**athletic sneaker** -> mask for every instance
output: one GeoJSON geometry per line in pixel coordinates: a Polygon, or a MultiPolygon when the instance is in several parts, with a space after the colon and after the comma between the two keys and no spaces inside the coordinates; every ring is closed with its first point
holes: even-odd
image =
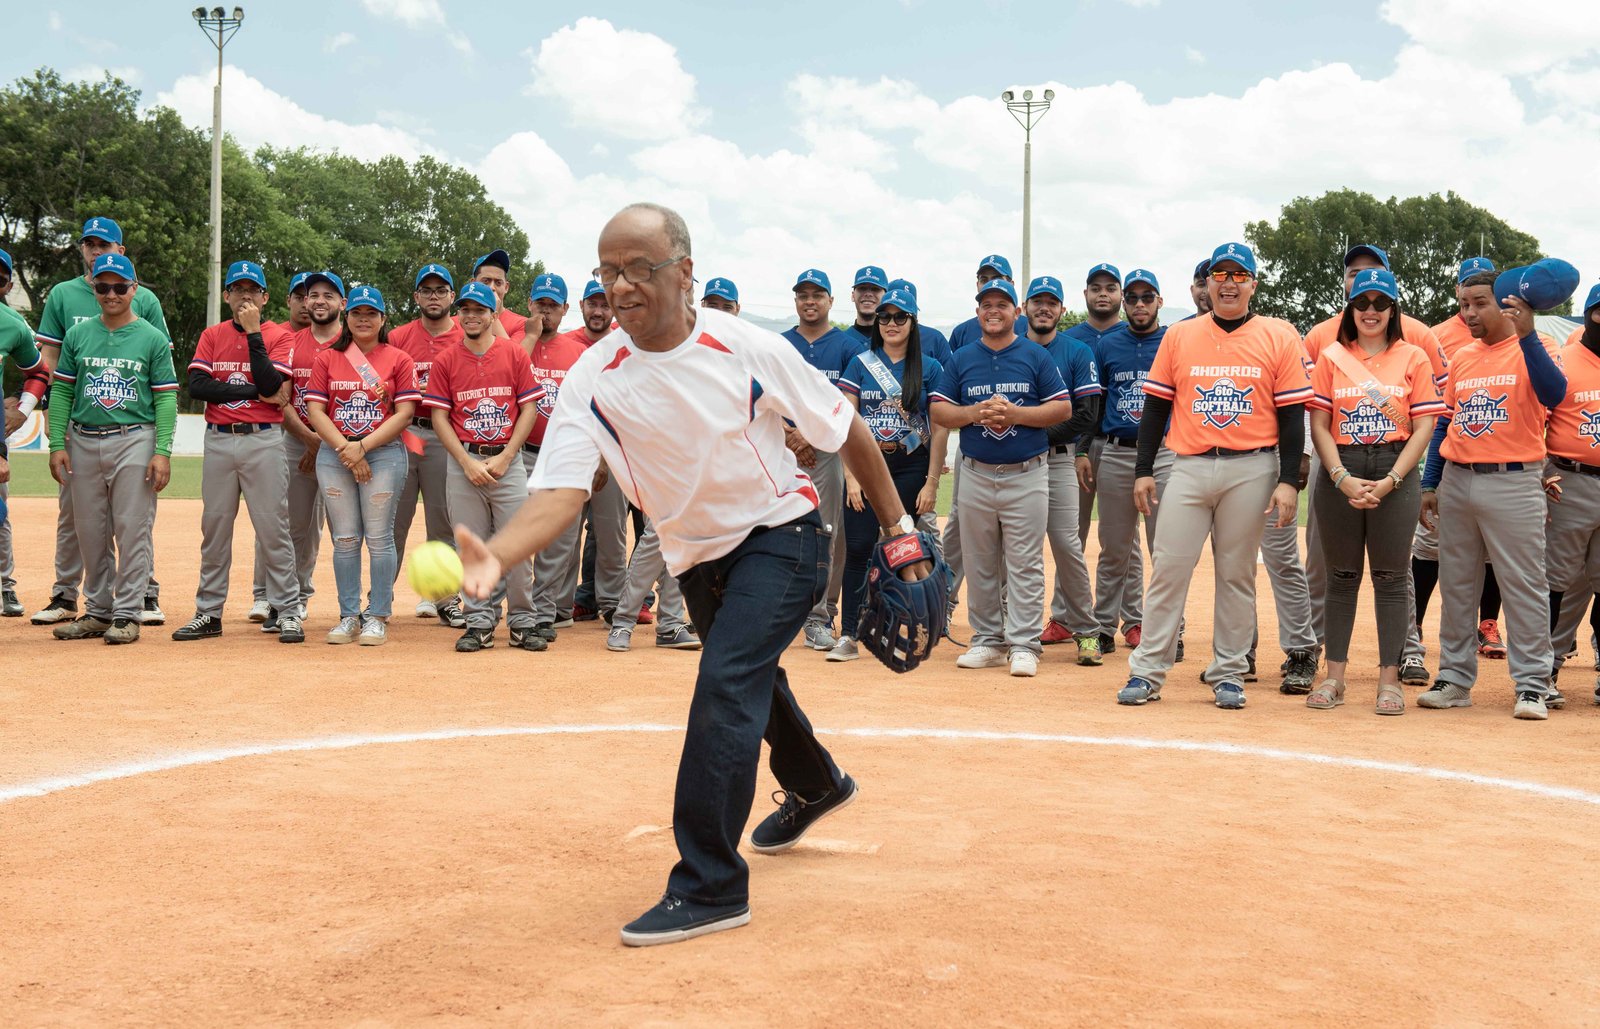
{"type": "Polygon", "coordinates": [[[197,614],[194,618],[171,634],[171,638],[175,641],[191,641],[222,636],[223,628],[220,618],[212,616],[197,614]]]}
{"type": "Polygon", "coordinates": [[[655,617],[648,604],[641,606],[636,622],[639,625],[646,625],[654,623],[655,617]]]}
{"type": "Polygon", "coordinates": [[[957,658],[956,663],[957,667],[967,669],[977,669],[1003,666],[1008,663],[1006,652],[1000,648],[984,645],[975,645],[957,658]]]}
{"type": "Polygon", "coordinates": [[[1416,697],[1419,707],[1434,709],[1442,709],[1472,706],[1471,690],[1443,680],[1436,680],[1432,688],[1416,697]]]}
{"type": "Polygon", "coordinates": [[[1231,681],[1223,681],[1213,687],[1215,706],[1221,709],[1230,710],[1242,709],[1246,703],[1245,691],[1241,684],[1231,681]]]}
{"type": "Polygon", "coordinates": [[[327,633],[326,640],[328,644],[340,645],[354,643],[361,631],[361,620],[353,615],[342,619],[327,633]]]}
{"type": "Polygon", "coordinates": [[[358,642],[360,646],[379,646],[385,644],[387,640],[386,623],[381,619],[371,616],[364,616],[361,622],[361,630],[358,642]]]}
{"type": "Polygon", "coordinates": [[[57,595],[52,597],[46,606],[30,618],[30,623],[36,625],[49,625],[72,620],[77,617],[77,607],[76,602],[57,595]]]}
{"type": "Polygon", "coordinates": [[[1544,704],[1548,709],[1555,710],[1564,709],[1567,700],[1557,686],[1553,677],[1544,696],[1544,704]]]}
{"type": "Polygon", "coordinates": [[[1038,665],[1038,659],[1030,650],[1022,649],[1014,649],[1009,656],[1009,674],[1016,677],[1033,677],[1037,675],[1038,665]]]}
{"type": "Polygon", "coordinates": [[[416,617],[421,618],[438,618],[438,609],[436,603],[422,598],[416,605],[414,611],[416,617]]]}
{"type": "Polygon", "coordinates": [[[1497,621],[1493,619],[1485,619],[1479,623],[1478,632],[1479,654],[1487,658],[1496,659],[1504,659],[1507,655],[1506,647],[1501,637],[1497,621]]]}
{"type": "Polygon", "coordinates": [[[1244,678],[1244,683],[1254,683],[1258,682],[1258,678],[1255,653],[1253,651],[1247,654],[1247,668],[1244,678]]]}
{"type": "Polygon", "coordinates": [[[1401,682],[1407,685],[1416,686],[1427,685],[1431,678],[1430,672],[1420,659],[1414,658],[1407,658],[1400,663],[1398,676],[1401,682]]]}
{"type": "Polygon", "coordinates": [[[1137,706],[1160,700],[1160,687],[1153,684],[1141,677],[1134,676],[1129,678],[1126,684],[1118,692],[1116,698],[1118,704],[1124,705],[1137,706]]]}
{"type": "Polygon", "coordinates": [[[572,627],[575,623],[574,619],[570,613],[567,616],[559,618],[550,623],[541,623],[544,624],[549,624],[552,628],[557,630],[572,627]]]}
{"type": "Polygon", "coordinates": [[[804,628],[805,645],[811,649],[821,651],[831,651],[836,644],[836,640],[829,625],[819,622],[807,622],[804,628]]]}
{"type": "Polygon", "coordinates": [[[112,622],[86,614],[72,620],[55,626],[51,631],[55,638],[63,640],[76,640],[102,637],[112,627],[112,622]]]}
{"type": "Polygon", "coordinates": [[[664,894],[660,902],[621,930],[621,942],[628,946],[639,947],[673,943],[746,925],[750,919],[749,904],[716,906],[699,904],[664,894]]]}
{"type": "Polygon", "coordinates": [[[1514,718],[1525,720],[1545,720],[1549,717],[1545,699],[1531,690],[1517,693],[1517,697],[1513,710],[1514,718]]]}
{"type": "Polygon", "coordinates": [[[105,631],[103,635],[104,642],[109,645],[119,645],[130,644],[138,641],[140,637],[140,625],[137,620],[128,618],[114,618],[110,628],[105,631]]]}
{"type": "Polygon", "coordinates": [[[1053,645],[1070,641],[1074,639],[1074,635],[1067,627],[1052,619],[1048,620],[1041,635],[1040,643],[1044,645],[1053,645]]]}
{"type": "Polygon", "coordinates": [[[265,599],[259,599],[254,601],[247,615],[247,620],[253,623],[260,623],[266,620],[271,607],[265,599]]]}
{"type": "Polygon", "coordinates": [[[260,628],[262,633],[270,634],[280,632],[280,618],[278,610],[274,607],[269,606],[267,616],[261,623],[260,628]]]}
{"type": "Polygon", "coordinates": [[[850,804],[858,794],[857,784],[851,776],[844,774],[839,788],[813,793],[809,799],[796,791],[775,791],[772,795],[773,802],[780,804],[779,810],[767,816],[751,833],[750,841],[752,849],[760,853],[770,854],[784,851],[796,845],[815,823],[828,814],[850,804]]]}
{"type": "MultiPolygon", "coordinates": [[[[1127,646],[1131,649],[1136,649],[1142,640],[1142,623],[1137,623],[1124,629],[1124,639],[1127,646]]],[[[1112,651],[1102,647],[1104,653],[1109,653],[1112,651]]]]}
{"type": "Polygon", "coordinates": [[[533,628],[522,628],[512,627],[509,632],[509,643],[512,648],[533,652],[544,652],[548,647],[550,643],[533,628]]]}
{"type": "Polygon", "coordinates": [[[1302,650],[1289,651],[1286,663],[1283,680],[1280,686],[1280,692],[1287,695],[1305,695],[1310,693],[1317,671],[1317,661],[1311,652],[1302,650]]]}
{"type": "Polygon", "coordinates": [[[279,621],[280,630],[279,635],[279,642],[285,644],[296,644],[305,642],[305,634],[302,620],[294,612],[282,616],[279,621]]]}
{"type": "MultiPolygon", "coordinates": [[[[655,638],[657,647],[663,648],[696,651],[701,649],[702,644],[700,639],[686,627],[681,626],[675,629],[664,632],[657,632],[655,638]]],[[[830,659],[833,652],[831,649],[829,653],[830,659]]]]}
{"type": "Polygon", "coordinates": [[[494,648],[494,632],[492,627],[479,628],[469,627],[458,639],[454,646],[455,652],[464,653],[471,653],[494,648]]]}
{"type": "Polygon", "coordinates": [[[1098,639],[1100,648],[1100,652],[1102,656],[1114,653],[1116,649],[1115,636],[1109,633],[1098,633],[1098,639]]]}
{"type": "Polygon", "coordinates": [[[468,626],[466,617],[461,608],[457,597],[453,596],[436,605],[437,614],[442,624],[451,628],[464,629],[468,626]]]}
{"type": "Polygon", "coordinates": [[[1176,645],[1174,663],[1182,663],[1185,659],[1185,646],[1183,636],[1180,634],[1176,645]]]}
{"type": "Polygon", "coordinates": [[[1077,646],[1078,650],[1076,663],[1081,666],[1100,666],[1103,661],[1099,637],[1095,635],[1085,635],[1077,637],[1077,646]]]}
{"type": "Polygon", "coordinates": [[[19,617],[24,613],[24,609],[15,590],[6,589],[0,592],[0,616],[7,617],[19,617]]]}
{"type": "Polygon", "coordinates": [[[585,605],[575,603],[572,609],[571,615],[571,619],[576,622],[590,621],[597,620],[598,616],[598,611],[585,605]]]}
{"type": "Polygon", "coordinates": [[[629,650],[631,645],[631,629],[619,628],[610,629],[607,637],[606,646],[608,650],[616,652],[625,652],[629,650]]]}
{"type": "Polygon", "coordinates": [[[160,608],[156,599],[152,597],[146,597],[143,603],[143,608],[138,617],[139,622],[144,625],[163,625],[165,620],[164,614],[160,608]]]}
{"type": "Polygon", "coordinates": [[[857,641],[847,636],[842,636],[831,651],[826,655],[826,660],[833,662],[844,662],[857,660],[860,656],[857,641]]]}
{"type": "Polygon", "coordinates": [[[544,621],[536,624],[533,629],[533,633],[543,639],[548,643],[554,642],[557,637],[557,626],[553,623],[549,621],[544,621]]]}

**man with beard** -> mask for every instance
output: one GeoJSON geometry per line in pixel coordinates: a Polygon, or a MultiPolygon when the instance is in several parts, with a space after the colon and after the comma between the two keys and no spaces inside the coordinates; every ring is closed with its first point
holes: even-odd
{"type": "Polygon", "coordinates": [[[597,281],[591,279],[585,286],[580,304],[580,313],[583,319],[583,324],[563,335],[572,337],[586,348],[598,341],[611,331],[613,324],[613,314],[603,288],[597,281]]]}
{"type": "Polygon", "coordinates": [[[865,351],[869,346],[877,307],[888,288],[888,280],[883,268],[868,265],[856,271],[852,292],[852,301],[856,314],[854,324],[845,330],[865,351]]]}

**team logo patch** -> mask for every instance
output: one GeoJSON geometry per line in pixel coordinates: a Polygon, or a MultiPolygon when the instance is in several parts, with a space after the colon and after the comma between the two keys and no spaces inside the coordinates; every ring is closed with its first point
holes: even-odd
{"type": "Polygon", "coordinates": [[[464,420],[464,428],[480,442],[497,442],[505,437],[512,425],[512,420],[509,415],[510,404],[496,404],[492,399],[485,397],[479,400],[464,420]]]}
{"type": "MultiPolygon", "coordinates": [[[[236,371],[229,374],[226,381],[230,385],[252,385],[250,379],[241,372],[236,371]]],[[[251,403],[251,400],[240,400],[222,404],[224,408],[231,410],[241,410],[251,403]]]]}
{"type": "Polygon", "coordinates": [[[1241,418],[1254,413],[1253,400],[1254,386],[1241,389],[1230,378],[1220,378],[1209,388],[1195,386],[1196,397],[1191,406],[1192,413],[1201,416],[1204,424],[1220,429],[1227,429],[1237,424],[1241,418]]]}
{"type": "Polygon", "coordinates": [[[1583,420],[1577,430],[1580,437],[1587,439],[1592,447],[1600,447],[1600,411],[1591,412],[1587,410],[1582,411],[1583,420]]]}
{"type": "Polygon", "coordinates": [[[332,419],[351,433],[362,434],[370,432],[384,420],[384,413],[382,407],[371,399],[365,391],[358,390],[352,393],[349,399],[337,404],[332,419]]]}
{"type": "Polygon", "coordinates": [[[907,430],[907,425],[899,404],[886,398],[878,402],[862,412],[863,419],[872,431],[876,439],[885,443],[893,443],[902,438],[907,430]]]}
{"type": "Polygon", "coordinates": [[[138,392],[135,382],[131,379],[125,378],[114,368],[108,368],[98,374],[91,374],[86,378],[84,386],[84,395],[106,410],[119,410],[138,401],[138,392]]]}
{"type": "Polygon", "coordinates": [[[1115,402],[1115,409],[1120,416],[1129,422],[1137,422],[1142,416],[1145,394],[1140,387],[1136,384],[1118,392],[1115,402]]]}
{"type": "Polygon", "coordinates": [[[431,371],[431,362],[426,365],[418,363],[414,365],[414,371],[418,390],[425,392],[431,371]]]}
{"type": "Polygon", "coordinates": [[[1510,421],[1510,416],[1506,408],[1507,394],[1491,397],[1487,390],[1481,388],[1476,390],[1466,399],[1457,404],[1453,424],[1463,436],[1474,439],[1487,435],[1492,435],[1495,426],[1510,421]]]}
{"type": "Polygon", "coordinates": [[[554,379],[547,376],[539,380],[544,392],[543,396],[536,402],[536,408],[540,415],[547,419],[551,417],[559,394],[560,384],[554,379]]]}
{"type": "Polygon", "coordinates": [[[1367,399],[1363,399],[1355,409],[1342,411],[1339,432],[1349,437],[1359,444],[1374,444],[1386,442],[1390,434],[1395,431],[1395,426],[1386,416],[1367,399]]]}

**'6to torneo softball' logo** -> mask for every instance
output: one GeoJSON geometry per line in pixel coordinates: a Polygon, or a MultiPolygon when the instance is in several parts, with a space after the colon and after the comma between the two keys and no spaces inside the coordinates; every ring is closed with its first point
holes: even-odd
{"type": "Polygon", "coordinates": [[[382,422],[384,415],[382,407],[371,399],[365,391],[358,390],[352,393],[349,399],[337,404],[334,414],[334,420],[345,429],[347,433],[364,434],[371,432],[382,422]]]}
{"type": "Polygon", "coordinates": [[[1193,414],[1201,416],[1204,424],[1221,429],[1227,429],[1239,423],[1240,419],[1253,413],[1253,400],[1254,386],[1241,389],[1234,381],[1228,378],[1220,378],[1209,388],[1195,386],[1196,398],[1192,403],[1191,410],[1193,414]]]}
{"type": "Polygon", "coordinates": [[[543,390],[543,394],[536,402],[536,409],[542,417],[549,419],[553,412],[558,396],[560,385],[555,379],[548,377],[540,379],[540,385],[543,390]]]}
{"type": "Polygon", "coordinates": [[[1354,409],[1341,412],[1339,432],[1350,438],[1356,443],[1366,445],[1384,443],[1395,429],[1391,421],[1369,400],[1364,398],[1354,409]]]}
{"type": "Polygon", "coordinates": [[[510,404],[497,404],[487,396],[478,400],[464,420],[463,428],[480,442],[498,442],[506,437],[511,427],[512,423],[509,413],[510,404]]]}
{"type": "MultiPolygon", "coordinates": [[[[236,371],[229,373],[226,382],[230,385],[252,385],[250,380],[243,372],[236,371]]],[[[222,406],[230,410],[240,410],[254,401],[245,399],[226,403],[222,406]]]]}
{"type": "Polygon", "coordinates": [[[1579,436],[1588,440],[1591,448],[1600,447],[1600,411],[1581,410],[1582,420],[1577,431],[1579,436]]]}
{"type": "Polygon", "coordinates": [[[91,374],[85,379],[84,395],[105,410],[116,410],[138,402],[138,390],[133,380],[124,378],[115,368],[108,368],[98,374],[91,374]]]}
{"type": "Polygon", "coordinates": [[[1464,436],[1473,439],[1492,434],[1496,425],[1510,421],[1510,416],[1506,408],[1507,395],[1492,397],[1485,388],[1476,390],[1465,400],[1458,403],[1452,425],[1464,436]]]}

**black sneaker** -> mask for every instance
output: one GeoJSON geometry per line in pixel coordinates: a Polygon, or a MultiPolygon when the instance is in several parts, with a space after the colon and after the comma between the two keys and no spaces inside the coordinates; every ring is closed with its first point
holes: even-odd
{"type": "Polygon", "coordinates": [[[274,607],[269,606],[267,615],[264,621],[260,623],[260,632],[271,634],[281,632],[281,624],[279,611],[274,607]]]}
{"type": "Polygon", "coordinates": [[[547,649],[549,642],[538,632],[537,628],[527,629],[511,628],[510,633],[510,643],[512,647],[534,652],[540,652],[547,649]]]}
{"type": "Polygon", "coordinates": [[[279,636],[279,642],[285,644],[296,644],[305,642],[305,634],[302,620],[294,612],[282,616],[279,620],[280,629],[279,636]]]}
{"type": "Polygon", "coordinates": [[[494,636],[492,628],[468,628],[457,641],[454,648],[456,652],[467,653],[490,649],[494,646],[494,636]]]}
{"type": "Polygon", "coordinates": [[[1099,633],[1098,636],[1100,654],[1104,656],[1115,652],[1116,648],[1116,640],[1114,634],[1104,633],[1099,633]]]}
{"type": "Polygon", "coordinates": [[[467,627],[466,615],[462,612],[459,601],[455,596],[437,604],[437,610],[440,624],[452,628],[463,629],[467,627]]]}
{"type": "Polygon", "coordinates": [[[1317,663],[1311,652],[1302,650],[1290,651],[1284,666],[1284,677],[1280,687],[1280,693],[1287,695],[1306,695],[1310,693],[1317,671],[1317,663]]]}
{"type": "Polygon", "coordinates": [[[759,853],[777,853],[789,849],[799,842],[813,824],[829,813],[849,804],[858,794],[857,783],[848,775],[844,775],[840,789],[824,791],[818,798],[807,800],[795,792],[775,791],[772,796],[774,801],[780,804],[780,808],[761,822],[751,834],[751,847],[759,853]]]}
{"type": "Polygon", "coordinates": [[[557,636],[557,632],[553,622],[548,621],[544,621],[536,624],[533,630],[534,634],[545,640],[548,643],[555,642],[557,636]]]}
{"type": "Polygon", "coordinates": [[[680,942],[697,937],[746,925],[750,919],[750,909],[748,903],[716,906],[694,903],[665,894],[658,903],[638,918],[624,926],[621,932],[621,942],[627,946],[639,947],[680,942]]]}
{"type": "Polygon", "coordinates": [[[0,592],[0,616],[7,617],[20,617],[24,612],[24,608],[15,590],[6,589],[0,592]]]}
{"type": "Polygon", "coordinates": [[[191,641],[222,636],[223,627],[220,619],[214,616],[202,615],[196,615],[192,620],[173,632],[171,638],[175,641],[191,641]]]}
{"type": "Polygon", "coordinates": [[[1547,688],[1544,700],[1547,708],[1553,710],[1564,709],[1567,700],[1557,686],[1555,678],[1553,676],[1547,688]]]}
{"type": "Polygon", "coordinates": [[[1249,683],[1256,683],[1258,679],[1255,654],[1252,652],[1247,655],[1247,670],[1244,676],[1244,682],[1249,683]]]}

